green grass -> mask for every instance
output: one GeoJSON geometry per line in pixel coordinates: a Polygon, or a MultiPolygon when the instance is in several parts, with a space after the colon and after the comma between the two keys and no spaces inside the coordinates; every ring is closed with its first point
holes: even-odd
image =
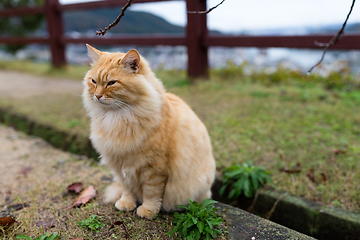
{"type": "MultiPolygon", "coordinates": [[[[277,72],[270,74],[259,72],[244,76],[242,68],[230,65],[226,68],[213,70],[209,81],[198,81],[191,86],[184,71],[163,71],[156,73],[168,90],[182,97],[192,108],[207,126],[212,141],[214,155],[219,169],[238,163],[240,164],[250,161],[256,166],[263,166],[271,172],[275,188],[331,206],[335,206],[355,211],[360,207],[360,166],[359,162],[360,150],[360,112],[358,108],[360,100],[359,80],[347,73],[333,73],[328,77],[310,76],[280,68],[277,72]],[[280,170],[286,168],[290,169],[299,166],[301,172],[290,174],[280,170]],[[345,154],[336,154],[333,150],[344,150],[345,154]],[[308,176],[313,170],[313,178],[308,176]]],[[[11,105],[18,111],[41,121],[47,122],[63,129],[88,133],[88,120],[81,106],[81,96],[63,94],[18,100],[0,98],[0,106],[11,105]]],[[[78,67],[79,72],[87,72],[82,67],[78,67]]],[[[64,78],[71,74],[64,70],[64,78]]],[[[41,73],[30,71],[36,74],[46,74],[46,70],[41,73]]],[[[17,69],[14,67],[6,67],[6,69],[17,69]]]]}
{"type": "Polygon", "coordinates": [[[63,68],[57,69],[52,68],[51,63],[39,63],[23,60],[18,60],[10,62],[8,61],[0,60],[0,70],[5,70],[25,72],[40,75],[46,76],[57,77],[72,79],[82,79],[85,73],[89,70],[89,66],[77,65],[78,66],[69,65],[63,68]]]}

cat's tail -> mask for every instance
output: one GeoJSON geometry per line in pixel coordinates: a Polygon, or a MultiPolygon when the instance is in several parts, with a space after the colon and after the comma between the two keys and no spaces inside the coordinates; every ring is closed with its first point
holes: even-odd
{"type": "Polygon", "coordinates": [[[108,186],[105,191],[105,196],[104,203],[114,203],[121,198],[122,194],[122,188],[119,182],[114,182],[108,186]]]}

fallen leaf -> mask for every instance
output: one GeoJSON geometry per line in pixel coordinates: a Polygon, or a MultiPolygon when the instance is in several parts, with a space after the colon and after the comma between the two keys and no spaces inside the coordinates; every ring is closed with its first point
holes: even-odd
{"type": "Polygon", "coordinates": [[[129,234],[127,229],[124,223],[124,221],[115,221],[114,224],[113,222],[109,228],[108,232],[113,228],[114,228],[115,225],[122,226],[122,227],[125,232],[125,238],[127,239],[129,238],[129,234]]]}
{"type": "Polygon", "coordinates": [[[28,167],[23,167],[20,171],[20,173],[24,175],[26,178],[28,174],[32,169],[32,167],[30,166],[26,166],[28,167]]]}
{"type": "Polygon", "coordinates": [[[67,187],[67,190],[70,192],[80,193],[83,188],[83,184],[80,182],[76,182],[74,183],[73,183],[67,187]]]}
{"type": "Polygon", "coordinates": [[[323,173],[321,173],[322,179],[325,183],[327,180],[327,178],[325,174],[323,173]]]}
{"type": "Polygon", "coordinates": [[[11,190],[8,190],[6,193],[5,202],[7,203],[11,202],[11,190]]]}
{"type": "Polygon", "coordinates": [[[314,171],[313,169],[310,169],[307,174],[307,177],[313,182],[315,182],[314,171]]]}
{"type": "Polygon", "coordinates": [[[109,228],[109,230],[113,228],[114,228],[115,225],[120,225],[124,223],[124,221],[115,221],[114,224],[113,222],[109,228]]]}
{"type": "Polygon", "coordinates": [[[17,221],[10,217],[4,216],[6,217],[0,217],[0,226],[7,227],[8,227],[15,223],[16,222],[17,224],[17,221]]]}
{"type": "Polygon", "coordinates": [[[344,150],[336,149],[335,148],[332,152],[337,155],[338,154],[346,154],[346,151],[344,150]]]}
{"type": "Polygon", "coordinates": [[[296,173],[300,173],[301,171],[301,169],[294,168],[292,169],[284,168],[284,167],[279,170],[282,172],[284,172],[290,174],[296,173]]]}
{"type": "Polygon", "coordinates": [[[97,195],[96,191],[93,185],[91,185],[84,190],[83,190],[79,196],[73,204],[66,209],[68,210],[74,207],[80,207],[87,203],[88,202],[97,195]]]}
{"type": "Polygon", "coordinates": [[[54,227],[57,221],[52,218],[50,218],[50,219],[42,221],[40,221],[36,222],[36,226],[38,227],[42,227],[46,230],[48,228],[54,227]]]}
{"type": "Polygon", "coordinates": [[[25,203],[23,204],[16,204],[8,206],[7,209],[17,211],[23,209],[24,207],[28,207],[29,205],[25,203]]]}
{"type": "Polygon", "coordinates": [[[293,167],[295,168],[290,169],[286,167],[282,167],[280,170],[280,172],[284,172],[290,174],[296,173],[300,173],[301,171],[300,167],[301,167],[300,163],[295,163],[297,164],[293,167]]]}

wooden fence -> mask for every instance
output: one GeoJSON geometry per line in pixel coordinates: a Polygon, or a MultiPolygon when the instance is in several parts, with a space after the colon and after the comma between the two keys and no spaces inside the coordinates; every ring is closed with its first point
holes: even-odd
{"type": "MultiPolygon", "coordinates": [[[[62,13],[65,11],[106,8],[126,5],[127,0],[111,0],[62,5],[56,0],[46,0],[45,6],[31,7],[16,9],[6,9],[0,11],[0,17],[9,17],[36,14],[45,14],[48,28],[48,37],[24,37],[20,38],[10,37],[0,37],[0,44],[30,44],[34,43],[50,45],[53,67],[60,67],[66,64],[65,51],[66,44],[73,43],[84,43],[104,45],[182,45],[187,47],[188,53],[188,75],[192,78],[204,78],[208,77],[208,48],[213,46],[234,47],[252,47],[265,48],[274,47],[297,48],[320,49],[314,42],[329,42],[333,35],[280,36],[228,36],[224,35],[214,36],[208,36],[207,22],[206,15],[202,14],[187,14],[187,24],[185,36],[143,35],[142,36],[130,35],[118,37],[109,37],[95,36],[95,28],[94,31],[94,37],[71,38],[64,35],[64,30],[62,17],[62,13]]],[[[344,35],[340,41],[330,49],[341,49],[345,50],[360,49],[360,35],[344,35]]],[[[186,0],[187,11],[203,11],[207,9],[206,0],[186,0]]],[[[165,1],[170,0],[134,0],[132,4],[165,1]]]]}

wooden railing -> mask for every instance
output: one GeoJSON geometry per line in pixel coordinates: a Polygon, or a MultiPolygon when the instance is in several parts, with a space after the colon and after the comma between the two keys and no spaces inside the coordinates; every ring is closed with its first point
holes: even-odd
{"type": "MultiPolygon", "coordinates": [[[[0,44],[30,44],[37,43],[50,45],[53,67],[60,67],[66,64],[65,51],[66,44],[73,43],[83,43],[107,45],[183,45],[187,47],[188,53],[188,75],[192,78],[206,78],[208,75],[208,48],[213,46],[236,47],[253,47],[264,48],[275,47],[298,48],[321,49],[313,42],[329,42],[333,35],[327,35],[287,36],[228,36],[224,35],[214,36],[208,36],[207,22],[206,15],[202,14],[187,14],[186,36],[142,35],[143,36],[129,35],[118,37],[102,37],[98,36],[90,37],[71,38],[64,35],[64,31],[62,13],[65,11],[106,8],[126,5],[127,0],[111,0],[62,5],[56,0],[46,0],[45,6],[21,8],[22,9],[7,9],[0,11],[0,17],[9,17],[33,14],[44,14],[46,17],[49,37],[25,37],[21,38],[9,37],[0,37],[0,44]]],[[[355,49],[360,49],[360,35],[344,35],[340,41],[330,49],[342,49],[346,50],[355,49]]],[[[203,11],[207,9],[206,0],[185,0],[187,11],[203,11]]],[[[132,4],[165,1],[170,0],[134,0],[132,4]]]]}

